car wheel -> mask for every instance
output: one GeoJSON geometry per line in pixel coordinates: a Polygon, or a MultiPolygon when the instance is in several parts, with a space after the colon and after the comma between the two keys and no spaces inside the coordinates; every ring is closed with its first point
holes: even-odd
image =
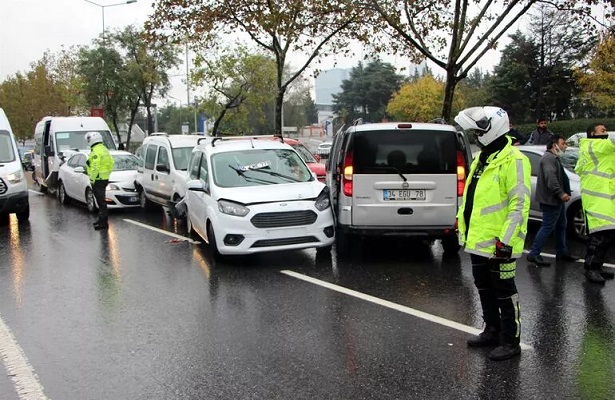
{"type": "Polygon", "coordinates": [[[151,209],[152,205],[151,201],[146,197],[144,190],[141,190],[139,197],[140,203],[141,208],[145,210],[150,209],[151,209]]]}
{"type": "Polygon", "coordinates": [[[17,218],[19,222],[24,222],[28,220],[30,215],[30,212],[29,203],[24,210],[20,212],[16,213],[17,218]]]}
{"type": "Polygon", "coordinates": [[[207,240],[212,256],[214,260],[219,260],[223,257],[222,256],[219,251],[216,242],[216,240],[213,228],[211,223],[208,222],[207,227],[207,240]]]}
{"type": "Polygon", "coordinates": [[[344,232],[340,229],[336,229],[335,236],[335,245],[337,256],[344,257],[349,255],[351,248],[351,241],[352,237],[344,232]]]}
{"type": "Polygon", "coordinates": [[[449,234],[441,239],[441,243],[444,251],[446,253],[457,253],[460,249],[461,247],[459,243],[458,238],[456,234],[449,234]]]}
{"type": "Polygon", "coordinates": [[[63,182],[61,182],[59,183],[58,194],[58,199],[60,203],[65,205],[69,203],[70,201],[70,199],[68,195],[66,194],[64,184],[63,186],[63,182]]]}
{"type": "Polygon", "coordinates": [[[568,220],[568,228],[570,233],[577,239],[584,241],[588,239],[586,219],[580,202],[577,202],[569,207],[567,218],[568,220]]]}
{"type": "Polygon", "coordinates": [[[86,196],[86,202],[87,208],[90,213],[93,213],[97,211],[97,209],[96,202],[94,197],[93,192],[90,188],[87,188],[85,198],[86,196]]]}

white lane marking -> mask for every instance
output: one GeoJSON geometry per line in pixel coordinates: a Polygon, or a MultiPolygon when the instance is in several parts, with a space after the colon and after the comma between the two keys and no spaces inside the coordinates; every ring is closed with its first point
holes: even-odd
{"type": "MultiPolygon", "coordinates": [[[[367,301],[379,305],[399,311],[413,316],[451,328],[471,334],[478,335],[482,330],[453,321],[418,310],[369,295],[343,287],[327,282],[288,270],[282,270],[281,273],[328,289],[367,301]]],[[[521,348],[527,350],[532,349],[532,346],[521,343],[521,348]]]]}
{"type": "Polygon", "coordinates": [[[129,219],[124,219],[124,221],[128,222],[141,227],[160,233],[170,236],[183,241],[186,241],[193,244],[200,244],[200,242],[181,235],[180,235],[142,223],[129,219]]]}
{"type": "Polygon", "coordinates": [[[36,191],[31,189],[27,190],[31,193],[41,196],[43,196],[46,194],[39,192],[41,191],[36,191]]]}
{"type": "MultiPolygon", "coordinates": [[[[542,253],[541,251],[540,255],[543,256],[545,256],[551,258],[556,258],[556,255],[548,253],[542,253]]],[[[606,267],[611,268],[615,268],[615,264],[607,263],[603,263],[603,266],[606,267]]],[[[583,263],[584,263],[584,258],[583,260],[582,258],[574,262],[583,263]]],[[[528,250],[524,250],[523,253],[528,254],[529,254],[530,251],[528,250]]]]}
{"type": "Polygon", "coordinates": [[[43,387],[38,380],[38,378],[33,368],[29,363],[22,350],[16,341],[9,329],[0,316],[0,354],[7,372],[14,384],[19,398],[23,400],[43,400],[48,399],[43,392],[43,387]]]}

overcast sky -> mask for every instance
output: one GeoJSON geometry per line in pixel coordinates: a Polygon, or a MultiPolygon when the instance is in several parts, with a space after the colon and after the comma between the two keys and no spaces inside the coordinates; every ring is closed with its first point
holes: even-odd
{"type": "MultiPolygon", "coordinates": [[[[28,71],[31,63],[41,58],[45,50],[59,51],[63,46],[67,48],[73,45],[90,45],[92,40],[102,33],[102,18],[103,8],[89,3],[84,0],[0,0],[0,82],[17,72],[28,71]]],[[[100,5],[104,5],[105,30],[121,28],[131,24],[142,25],[152,12],[152,0],[139,0],[135,3],[110,6],[114,4],[125,3],[126,0],[91,0],[100,5]]],[[[186,101],[185,76],[174,76],[172,80],[173,88],[170,94],[182,102],[186,101]]],[[[336,60],[339,68],[350,68],[356,65],[361,55],[360,47],[357,45],[357,56],[351,59],[336,60]]],[[[480,65],[482,69],[490,69],[499,59],[499,52],[491,52],[480,65]]],[[[400,57],[385,57],[383,59],[398,66],[407,65],[407,61],[400,57]]],[[[334,60],[327,60],[321,65],[324,69],[334,67],[334,60]]],[[[185,66],[177,70],[177,75],[185,73],[185,66]]],[[[434,68],[434,72],[441,73],[439,69],[434,68]]]]}

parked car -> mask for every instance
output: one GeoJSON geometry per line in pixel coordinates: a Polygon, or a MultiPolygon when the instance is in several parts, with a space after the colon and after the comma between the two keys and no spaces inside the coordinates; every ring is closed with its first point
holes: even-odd
{"type": "MultiPolygon", "coordinates": [[[[580,132],[573,135],[569,137],[566,141],[569,146],[573,146],[578,147],[579,145],[579,140],[582,138],[586,138],[588,133],[584,132],[580,132]]],[[[615,139],[615,131],[607,131],[608,135],[611,140],[615,139]]]]}
{"type": "Polygon", "coordinates": [[[386,235],[424,238],[431,240],[440,239],[445,252],[456,252],[460,248],[456,232],[456,215],[464,191],[466,176],[472,157],[470,143],[465,133],[450,125],[431,123],[369,123],[354,125],[335,136],[329,159],[326,164],[326,182],[331,192],[332,207],[336,218],[336,245],[338,254],[343,255],[349,251],[352,240],[362,237],[386,235]]]}
{"type": "Polygon", "coordinates": [[[4,222],[8,220],[9,214],[15,213],[19,222],[28,221],[30,212],[29,203],[28,187],[24,171],[20,160],[14,135],[8,119],[2,108],[0,108],[0,221],[4,222]]]}
{"type": "Polygon", "coordinates": [[[33,159],[33,151],[26,151],[28,152],[24,152],[21,156],[21,160],[22,164],[24,170],[28,171],[32,171],[34,170],[33,159]]]}
{"type": "MultiPolygon", "coordinates": [[[[139,195],[134,184],[137,173],[139,159],[134,155],[125,151],[111,150],[110,153],[114,160],[114,168],[109,178],[109,182],[106,191],[106,201],[108,208],[126,208],[139,206],[139,195]]],[[[86,170],[87,152],[79,152],[71,156],[59,169],[58,186],[58,200],[63,204],[67,204],[72,200],[87,204],[88,211],[94,212],[98,209],[86,170]]]]}
{"type": "MultiPolygon", "coordinates": [[[[565,203],[569,233],[574,237],[583,240],[587,239],[586,223],[582,209],[580,183],[580,178],[574,171],[578,158],[578,149],[570,146],[560,158],[565,172],[569,179],[572,193],[569,201],[565,203]]],[[[530,214],[530,219],[540,221],[542,221],[542,213],[540,209],[540,205],[535,199],[537,181],[540,159],[546,150],[545,146],[519,146],[518,149],[529,158],[531,165],[531,173],[532,195],[530,214]]]]}
{"type": "Polygon", "coordinates": [[[164,133],[150,134],[143,142],[142,146],[135,152],[141,159],[135,185],[139,193],[141,208],[148,208],[151,204],[168,205],[170,201],[177,202],[184,197],[186,190],[187,168],[191,153],[200,137],[196,135],[168,135],[164,133]]]}
{"type": "Polygon", "coordinates": [[[189,165],[189,178],[185,201],[188,231],[195,232],[208,243],[215,258],[225,255],[247,254],[272,251],[311,248],[329,249],[334,241],[334,226],[328,190],[325,185],[314,178],[305,163],[291,146],[282,142],[269,140],[236,139],[228,140],[220,138],[204,139],[193,150],[189,165]]]}
{"type": "Polygon", "coordinates": [[[317,148],[316,153],[316,154],[323,158],[327,158],[329,155],[331,148],[333,144],[332,142],[322,142],[322,144],[321,142],[317,148]]]}
{"type": "Polygon", "coordinates": [[[310,170],[314,173],[319,181],[325,183],[325,165],[319,162],[319,155],[317,160],[317,157],[313,154],[298,140],[290,138],[284,138],[283,142],[291,146],[299,155],[307,165],[310,170]]]}

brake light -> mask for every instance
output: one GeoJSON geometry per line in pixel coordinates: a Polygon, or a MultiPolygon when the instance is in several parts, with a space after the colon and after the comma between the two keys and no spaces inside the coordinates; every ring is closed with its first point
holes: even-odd
{"type": "Polygon", "coordinates": [[[457,151],[457,196],[463,196],[466,180],[466,174],[465,159],[464,155],[462,151],[457,151]]]}
{"type": "Polygon", "coordinates": [[[342,172],[343,172],[342,178],[342,183],[343,191],[344,195],[348,196],[352,196],[353,190],[353,156],[352,152],[348,152],[345,156],[344,161],[342,172]]]}

